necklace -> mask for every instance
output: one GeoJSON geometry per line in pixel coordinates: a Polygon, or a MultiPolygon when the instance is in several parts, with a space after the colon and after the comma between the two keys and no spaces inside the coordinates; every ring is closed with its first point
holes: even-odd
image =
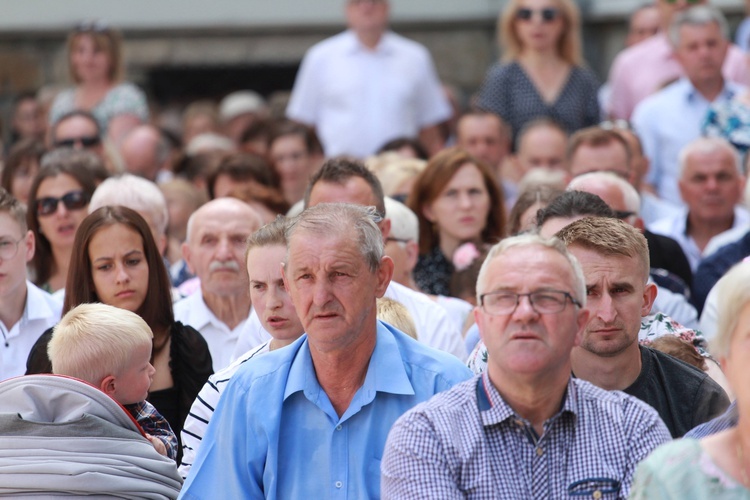
{"type": "Polygon", "coordinates": [[[741,439],[738,437],[736,445],[736,450],[740,468],[740,472],[744,487],[750,487],[750,479],[749,481],[744,461],[744,456],[742,444],[741,439]]]}

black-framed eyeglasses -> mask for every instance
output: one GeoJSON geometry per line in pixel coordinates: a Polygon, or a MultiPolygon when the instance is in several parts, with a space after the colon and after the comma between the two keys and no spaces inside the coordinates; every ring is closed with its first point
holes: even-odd
{"type": "Polygon", "coordinates": [[[521,297],[528,297],[531,306],[538,314],[552,314],[560,312],[564,310],[568,300],[578,307],[582,307],[581,303],[576,300],[570,293],[564,291],[552,290],[542,290],[521,294],[505,290],[490,292],[480,295],[480,304],[482,308],[487,314],[495,316],[512,314],[516,309],[520,301],[521,297]]]}
{"type": "Polygon", "coordinates": [[[17,240],[14,240],[10,238],[0,238],[0,259],[5,260],[9,260],[15,257],[18,252],[19,243],[25,238],[23,236],[17,240]]]}
{"type": "Polygon", "coordinates": [[[100,137],[96,136],[83,136],[81,137],[71,138],[55,141],[54,146],[57,147],[75,147],[76,144],[80,144],[84,148],[88,148],[93,147],[99,145],[101,141],[100,137]]]}
{"type": "Polygon", "coordinates": [[[85,208],[89,202],[89,198],[84,191],[79,190],[66,193],[61,198],[49,197],[39,198],[36,203],[36,213],[41,216],[51,215],[57,211],[58,203],[62,201],[67,210],[79,210],[85,208]]]}
{"type": "Polygon", "coordinates": [[[520,20],[527,21],[531,20],[535,12],[537,12],[540,14],[542,21],[548,23],[554,21],[559,15],[559,10],[555,8],[549,8],[540,9],[520,8],[516,11],[516,18],[520,20]]]}

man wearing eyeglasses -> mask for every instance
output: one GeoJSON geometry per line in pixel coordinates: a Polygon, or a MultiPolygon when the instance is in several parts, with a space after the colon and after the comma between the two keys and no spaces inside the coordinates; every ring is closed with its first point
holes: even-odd
{"type": "Polygon", "coordinates": [[[477,280],[478,304],[474,314],[489,352],[487,372],[439,395],[407,412],[392,427],[383,457],[381,491],[384,498],[567,498],[572,495],[627,497],[635,465],[658,445],[669,440],[669,432],[654,410],[631,396],[618,392],[607,392],[571,376],[570,351],[579,343],[589,315],[586,305],[586,285],[579,265],[560,241],[529,234],[505,239],[491,249],[477,280]]]}
{"type": "Polygon", "coordinates": [[[373,154],[389,140],[404,137],[418,137],[432,155],[441,148],[443,141],[437,125],[451,117],[450,106],[442,90],[430,55],[425,47],[388,30],[390,6],[388,0],[345,0],[345,11],[348,30],[323,41],[311,48],[304,57],[297,75],[287,111],[289,118],[314,127],[323,145],[326,156],[346,155],[362,158],[373,154]]]}
{"type": "Polygon", "coordinates": [[[104,160],[104,153],[99,125],[95,118],[89,112],[78,110],[64,114],[58,121],[53,124],[51,131],[51,142],[52,148],[65,148],[84,149],[92,152],[104,160]]]}
{"type": "Polygon", "coordinates": [[[6,191],[0,187],[0,336],[0,381],[10,377],[23,375],[26,370],[26,360],[32,347],[41,334],[60,320],[62,303],[27,280],[26,265],[32,259],[35,248],[34,234],[27,228],[25,207],[6,191]]]}

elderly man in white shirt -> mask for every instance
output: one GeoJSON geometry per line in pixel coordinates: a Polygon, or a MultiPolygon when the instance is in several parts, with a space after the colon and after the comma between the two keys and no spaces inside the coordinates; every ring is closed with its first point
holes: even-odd
{"type": "Polygon", "coordinates": [[[191,326],[200,332],[208,344],[215,372],[222,369],[231,362],[239,334],[245,323],[250,312],[250,300],[247,275],[244,266],[244,255],[247,238],[263,224],[260,215],[246,203],[232,198],[218,198],[202,206],[189,219],[187,229],[187,240],[183,245],[183,255],[190,269],[200,280],[200,288],[174,305],[175,320],[191,326]]]}
{"type": "Polygon", "coordinates": [[[659,220],[648,227],[652,232],[673,238],[680,244],[694,273],[703,258],[709,255],[718,248],[719,242],[723,245],[733,242],[743,236],[750,225],[750,214],[746,209],[739,206],[745,183],[745,177],[742,171],[739,155],[727,140],[719,138],[699,138],[687,145],[679,154],[680,170],[679,189],[687,208],[678,215],[659,220]]]}
{"type": "Polygon", "coordinates": [[[31,348],[44,331],[57,323],[60,319],[62,303],[27,280],[26,273],[26,264],[32,259],[35,248],[34,234],[28,230],[26,222],[26,210],[23,205],[0,187],[0,333],[2,337],[0,345],[0,380],[25,374],[26,368],[26,361],[31,348]]]}
{"type": "Polygon", "coordinates": [[[325,153],[329,157],[344,154],[362,158],[374,153],[389,140],[401,137],[419,137],[427,149],[433,153],[441,148],[443,142],[436,125],[451,117],[450,105],[443,93],[430,56],[425,47],[388,30],[389,2],[385,0],[346,0],[345,13],[349,29],[314,46],[305,55],[295,82],[287,112],[289,118],[315,127],[324,147],[325,153]]]}

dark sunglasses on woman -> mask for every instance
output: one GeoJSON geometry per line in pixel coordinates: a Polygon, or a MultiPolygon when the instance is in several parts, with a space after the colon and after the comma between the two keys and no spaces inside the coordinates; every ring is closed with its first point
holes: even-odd
{"type": "Polygon", "coordinates": [[[545,8],[538,10],[527,8],[519,8],[516,13],[517,19],[527,21],[531,20],[535,12],[539,13],[543,22],[552,22],[557,18],[559,14],[559,10],[555,8],[545,8]]]}
{"type": "Polygon", "coordinates": [[[57,211],[58,204],[61,200],[67,210],[79,210],[85,208],[89,201],[88,197],[84,191],[79,190],[66,193],[61,198],[49,197],[39,198],[36,203],[36,213],[41,216],[51,215],[57,211]]]}

